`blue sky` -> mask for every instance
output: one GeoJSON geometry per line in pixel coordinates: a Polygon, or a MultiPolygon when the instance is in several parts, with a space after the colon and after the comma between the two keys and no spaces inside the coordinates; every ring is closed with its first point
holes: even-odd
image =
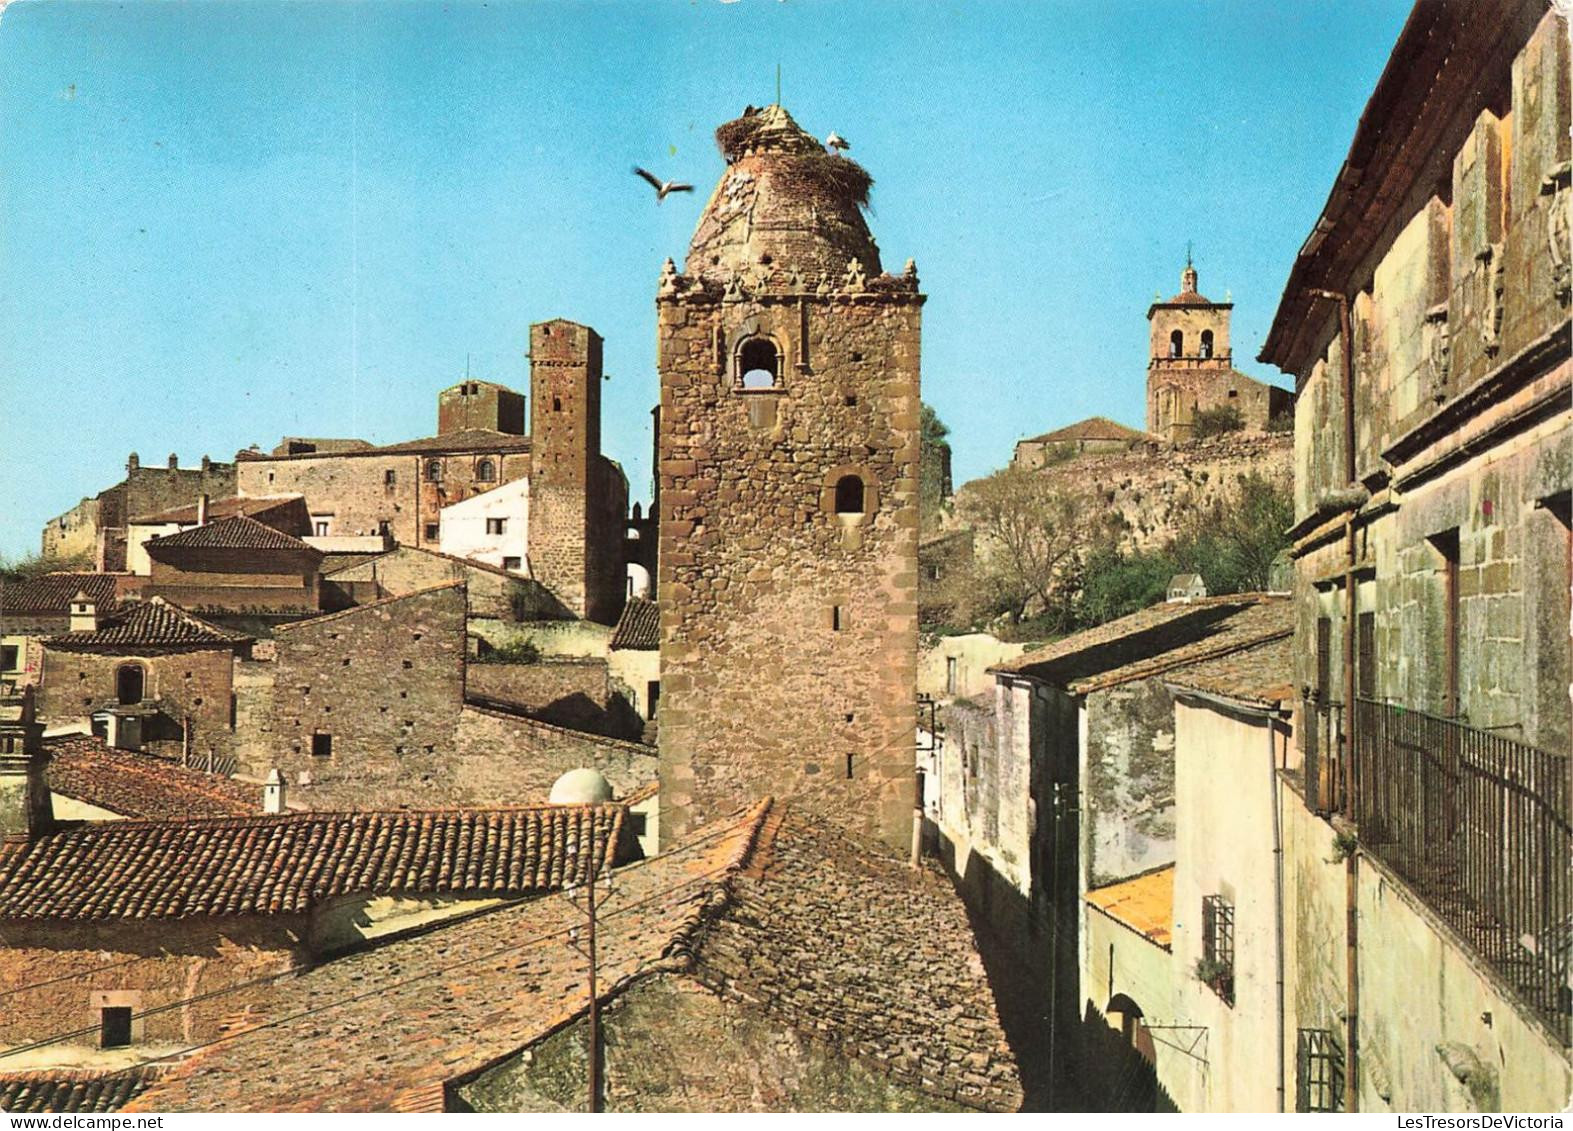
{"type": "Polygon", "coordinates": [[[527,389],[527,325],[557,315],[592,324],[606,337],[605,449],[627,469],[636,499],[649,496],[650,408],[657,398],[653,295],[663,259],[681,260],[705,197],[723,169],[711,131],[746,105],[772,102],[778,62],[785,105],[811,133],[841,132],[876,180],[870,222],[890,270],[915,257],[926,293],[923,394],[951,427],[958,483],[1005,464],[1015,440],[1095,414],[1142,425],[1147,303],[1175,290],[1189,239],[1206,295],[1233,294],[1235,360],[1248,374],[1277,377],[1254,361],[1295,253],[1316,217],[1409,6],[1396,0],[1217,0],[1205,3],[804,0],[452,3],[18,2],[0,20],[0,554],[32,553],[43,521],[117,481],[129,451],[154,464],[177,452],[183,465],[301,433],[395,442],[435,431],[435,393],[466,373],[527,389]],[[700,187],[661,205],[629,171],[634,162],[700,187]]]}

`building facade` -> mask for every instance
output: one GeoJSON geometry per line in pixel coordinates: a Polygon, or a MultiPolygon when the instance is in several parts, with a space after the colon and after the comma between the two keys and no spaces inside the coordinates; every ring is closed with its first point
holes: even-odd
{"type": "Polygon", "coordinates": [[[683,275],[668,261],[657,296],[661,403],[658,417],[659,599],[662,611],[662,833],[674,835],[761,794],[795,795],[904,846],[912,830],[917,593],[920,295],[914,266],[898,276],[885,275],[861,211],[869,178],[855,163],[827,152],[777,105],[724,124],[716,134],[728,167],[697,226],[683,275]]]}
{"type": "Polygon", "coordinates": [[[1346,1108],[1515,1110],[1566,1102],[1573,1023],[1566,981],[1566,924],[1573,915],[1569,793],[1570,426],[1573,422],[1569,318],[1569,56],[1567,20],[1534,0],[1490,4],[1489,37],[1476,6],[1418,4],[1369,103],[1328,203],[1296,261],[1261,357],[1293,374],[1297,385],[1295,570],[1297,719],[1304,800],[1288,824],[1313,844],[1340,832],[1350,848],[1332,875],[1308,859],[1299,910],[1307,933],[1358,952],[1359,962],[1308,976],[1301,995],[1302,1022],[1346,1057],[1346,1108]],[[1447,991],[1409,996],[1398,1028],[1378,1005],[1412,988],[1417,973],[1447,991]],[[1339,909],[1352,891],[1368,914],[1352,932],[1339,909]]]}

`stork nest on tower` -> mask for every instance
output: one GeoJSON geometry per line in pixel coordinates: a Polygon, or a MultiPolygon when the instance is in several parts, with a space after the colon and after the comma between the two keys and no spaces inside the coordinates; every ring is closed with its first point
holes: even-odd
{"type": "Polygon", "coordinates": [[[794,123],[785,131],[779,121],[769,121],[764,113],[755,110],[719,126],[715,133],[718,147],[729,163],[757,147],[774,151],[787,183],[799,186],[806,195],[827,196],[867,209],[874,179],[856,160],[826,152],[817,141],[794,123]]]}

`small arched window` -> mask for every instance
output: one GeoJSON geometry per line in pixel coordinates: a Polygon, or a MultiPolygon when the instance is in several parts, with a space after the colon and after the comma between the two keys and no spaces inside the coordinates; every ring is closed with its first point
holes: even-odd
{"type": "Polygon", "coordinates": [[[780,358],[774,343],[765,338],[753,338],[744,343],[738,355],[738,365],[741,386],[746,389],[763,389],[775,387],[780,373],[780,358]]]}
{"type": "Polygon", "coordinates": [[[1213,354],[1213,347],[1214,337],[1211,329],[1201,331],[1200,340],[1200,348],[1199,353],[1201,358],[1206,359],[1212,358],[1213,354]]]}
{"type": "Polygon", "coordinates": [[[864,513],[864,482],[859,476],[849,474],[838,478],[835,487],[835,510],[837,514],[849,514],[854,515],[864,513]]]}
{"type": "Polygon", "coordinates": [[[496,476],[495,465],[490,459],[481,459],[477,465],[476,476],[476,481],[489,483],[495,481],[496,476]]]}
{"type": "Polygon", "coordinates": [[[443,477],[442,462],[438,459],[430,459],[426,466],[426,477],[428,481],[434,483],[441,482],[443,477]]]}
{"type": "Polygon", "coordinates": [[[562,405],[561,398],[555,395],[552,399],[552,412],[562,412],[562,405]]]}
{"type": "Polygon", "coordinates": [[[140,664],[124,664],[116,670],[116,694],[118,703],[122,705],[134,705],[143,701],[145,689],[145,672],[140,664]]]}
{"type": "Polygon", "coordinates": [[[1183,356],[1184,346],[1184,336],[1183,331],[1176,329],[1171,334],[1169,356],[1172,358],[1179,358],[1183,356]]]}

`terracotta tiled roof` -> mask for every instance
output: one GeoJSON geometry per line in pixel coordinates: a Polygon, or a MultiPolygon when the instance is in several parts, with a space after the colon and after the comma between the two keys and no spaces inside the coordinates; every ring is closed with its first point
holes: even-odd
{"type": "MultiPolygon", "coordinates": [[[[305,497],[298,494],[271,496],[233,496],[209,501],[208,518],[210,522],[239,515],[258,516],[287,506],[305,497]]],[[[196,523],[198,516],[198,503],[186,505],[131,519],[134,524],[196,523]]]]}
{"type": "Polygon", "coordinates": [[[1181,667],[1170,676],[1168,682],[1178,689],[1192,689],[1258,706],[1275,707],[1294,698],[1294,645],[1291,635],[1283,637],[1215,659],[1181,667]]]}
{"type": "Polygon", "coordinates": [[[109,650],[144,647],[158,648],[231,647],[249,642],[251,637],[211,624],[169,603],[159,596],[148,600],[121,604],[104,617],[98,630],[68,633],[44,638],[47,647],[66,650],[109,650]]]}
{"type": "Polygon", "coordinates": [[[109,748],[101,738],[87,734],[45,738],[44,746],[49,758],[47,779],[52,792],[131,818],[167,819],[248,815],[260,811],[261,791],[225,777],[190,769],[166,759],[109,748]]]}
{"type": "Polygon", "coordinates": [[[5,582],[0,588],[0,609],[8,614],[39,613],[68,614],[72,599],[78,591],[86,591],[103,610],[116,601],[116,577],[111,574],[64,572],[47,574],[22,582],[5,582]]]}
{"type": "Polygon", "coordinates": [[[114,1112],[148,1088],[158,1077],[162,1070],[154,1065],[115,1070],[97,1070],[78,1068],[58,1068],[0,1074],[0,1110],[11,1114],[98,1113],[114,1112]]]}
{"type": "Polygon", "coordinates": [[[1140,441],[1151,438],[1145,433],[1125,426],[1101,416],[1095,416],[1060,429],[1037,436],[1026,442],[1033,443],[1052,443],[1094,440],[1140,441]]]}
{"type": "Polygon", "coordinates": [[[1272,639],[1289,635],[1293,630],[1292,606],[1287,597],[1267,594],[1238,594],[1156,605],[1029,652],[990,671],[1020,675],[1081,694],[1155,676],[1181,666],[1227,654],[1272,639]]]}
{"type": "Polygon", "coordinates": [[[638,598],[633,598],[627,601],[611,637],[610,648],[616,650],[658,650],[660,643],[660,612],[657,602],[638,598]]]}
{"type": "MultiPolygon", "coordinates": [[[[181,1063],[131,1107],[148,1111],[388,1111],[406,1108],[445,1083],[478,1071],[542,1039],[584,1012],[584,959],[567,934],[583,924],[583,911],[565,898],[546,898],[517,904],[334,960],[293,976],[279,1004],[256,1015],[254,1023],[181,1063]]],[[[758,807],[701,830],[660,856],[617,870],[612,890],[598,899],[598,973],[605,994],[610,998],[644,975],[681,968],[704,923],[719,912],[733,877],[747,858],[765,811],[758,807]]]]}
{"type": "Polygon", "coordinates": [[[151,538],[145,543],[150,554],[166,548],[204,548],[282,550],[319,553],[300,539],[276,529],[248,515],[237,515],[173,534],[151,538]]]}
{"type": "MultiPolygon", "coordinates": [[[[701,830],[662,855],[616,871],[613,889],[601,899],[597,947],[601,982],[609,999],[647,975],[687,970],[723,995],[739,998],[782,1027],[831,1044],[878,1075],[975,1107],[1013,1108],[1022,1100],[1020,1082],[962,904],[942,875],[921,873],[781,807],[765,804],[701,830]]],[[[256,1014],[253,1023],[179,1065],[131,1106],[136,1110],[385,1111],[434,1105],[437,1086],[463,1079],[529,1047],[583,1014],[583,958],[566,937],[583,913],[566,899],[541,899],[501,909],[326,963],[291,977],[279,1003],[256,1014]]]]}
{"type": "Polygon", "coordinates": [[[506,897],[530,895],[584,880],[590,872],[586,852],[592,831],[608,863],[615,852],[625,809],[611,805],[429,811],[310,813],[181,821],[124,821],[79,826],[32,840],[0,845],[0,918],[85,920],[305,913],[320,899],[349,894],[421,893],[506,897]]]}
{"type": "Polygon", "coordinates": [[[785,1026],[829,1043],[876,1074],[892,1077],[909,1087],[974,1108],[1017,1110],[1023,1097],[1019,1067],[1008,1044],[964,905],[948,879],[934,871],[914,871],[906,864],[789,806],[778,824],[767,825],[747,870],[733,885],[731,906],[709,931],[698,953],[697,976],[723,993],[756,1003],[785,1026]]]}
{"type": "Polygon", "coordinates": [[[1169,865],[1151,872],[1089,891],[1084,898],[1086,902],[1156,944],[1167,949],[1171,946],[1173,923],[1174,865],[1169,865]]]}

